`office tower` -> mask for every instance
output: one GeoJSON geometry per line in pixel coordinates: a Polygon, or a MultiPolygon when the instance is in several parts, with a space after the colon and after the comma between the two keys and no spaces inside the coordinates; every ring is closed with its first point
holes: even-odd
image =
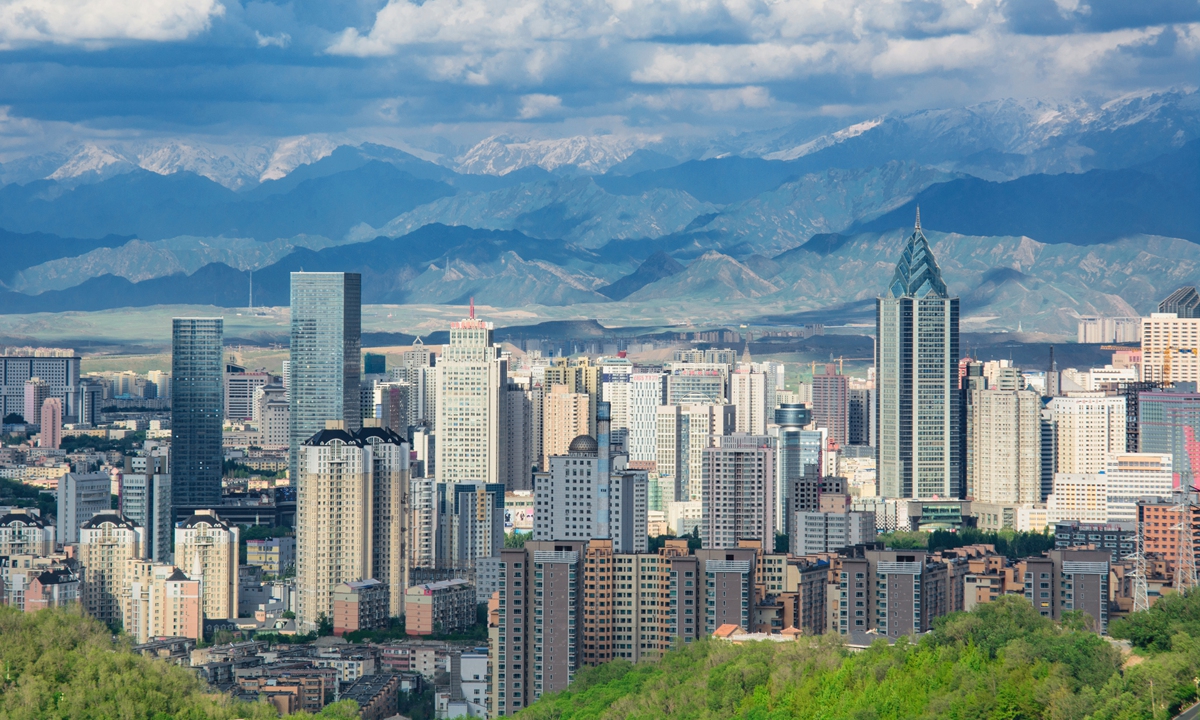
{"type": "Polygon", "coordinates": [[[82,568],[81,601],[84,611],[113,628],[122,621],[127,591],[136,563],[145,559],[143,529],[118,513],[110,511],[93,516],[79,528],[79,561],[82,568]]]}
{"type": "Polygon", "coordinates": [[[612,471],[609,476],[608,499],[606,508],[601,494],[601,520],[598,524],[600,537],[610,538],[616,551],[627,553],[646,552],[648,547],[648,521],[649,481],[647,472],[643,470],[620,469],[612,471]],[[603,519],[606,515],[608,519],[606,532],[603,519]]]}
{"type": "Polygon", "coordinates": [[[36,423],[41,404],[26,407],[26,382],[36,377],[45,387],[36,392],[43,393],[41,401],[48,397],[56,397],[64,401],[64,418],[79,420],[80,358],[76,356],[0,356],[0,417],[15,413],[23,416],[28,423],[36,423]],[[32,410],[32,414],[26,414],[26,410],[32,410]]]}
{"type": "Polygon", "coordinates": [[[175,526],[175,565],[184,571],[192,580],[202,580],[202,605],[204,617],[210,619],[233,619],[238,617],[238,593],[239,527],[221,520],[213,510],[200,509],[175,526]]]}
{"type": "Polygon", "coordinates": [[[1118,453],[1109,456],[1105,473],[1108,496],[1108,522],[1136,522],[1138,517],[1137,506],[1139,498],[1170,498],[1175,488],[1170,454],[1146,453],[1118,453]]]}
{"type": "Polygon", "coordinates": [[[368,375],[381,375],[387,373],[386,364],[386,356],[381,354],[368,353],[364,353],[363,358],[363,374],[368,375]]]}
{"type": "Polygon", "coordinates": [[[714,446],[704,449],[702,506],[704,519],[701,532],[704,548],[735,548],[740,540],[760,540],[764,547],[774,547],[775,523],[774,515],[775,455],[770,436],[736,435],[714,437],[714,446]]]}
{"type": "Polygon", "coordinates": [[[1024,576],[1025,596],[1040,614],[1057,622],[1061,620],[1063,611],[1080,610],[1090,616],[1095,623],[1096,632],[1106,635],[1108,618],[1109,592],[1108,586],[1110,563],[1109,553],[1098,550],[1065,548],[1048,551],[1043,557],[1026,559],[1024,576]]]}
{"type": "Polygon", "coordinates": [[[24,391],[23,417],[27,423],[34,424],[39,421],[41,409],[46,399],[51,398],[51,386],[38,377],[33,377],[25,382],[24,391]]]}
{"type": "Polygon", "coordinates": [[[550,386],[549,393],[544,396],[543,427],[543,454],[538,467],[547,468],[551,456],[565,454],[576,437],[590,434],[589,428],[593,423],[593,411],[588,393],[571,392],[567,385],[557,384],[550,386]]]}
{"type": "Polygon", "coordinates": [[[172,512],[172,489],[168,454],[136,458],[144,462],[136,469],[131,462],[134,458],[126,457],[126,468],[122,479],[119,507],[122,514],[145,531],[146,557],[152,561],[161,563],[170,562],[173,521],[172,512]]]}
{"type": "Polygon", "coordinates": [[[665,389],[666,385],[664,373],[634,373],[630,376],[628,406],[628,439],[629,461],[640,467],[646,467],[656,461],[657,455],[656,443],[657,435],[656,420],[657,408],[665,403],[665,389]]]}
{"type": "Polygon", "coordinates": [[[535,449],[542,443],[535,443],[533,438],[535,408],[534,404],[535,394],[540,398],[540,387],[537,393],[527,385],[516,384],[510,379],[502,406],[504,415],[502,444],[507,450],[504,464],[501,468],[501,481],[508,490],[532,490],[532,468],[541,466],[540,455],[534,456],[535,449]]]}
{"type": "Polygon", "coordinates": [[[724,403],[728,401],[728,387],[729,367],[722,365],[677,363],[673,367],[666,379],[666,404],[724,403]]]}
{"type": "Polygon", "coordinates": [[[798,512],[794,522],[795,532],[790,537],[790,553],[799,556],[835,552],[842,548],[874,542],[876,534],[875,514],[871,512],[821,512],[798,512]]]}
{"type": "Polygon", "coordinates": [[[1057,456],[1055,461],[1056,473],[1079,474],[1103,473],[1109,454],[1124,452],[1126,444],[1126,417],[1125,398],[1120,396],[1106,396],[1102,393],[1073,393],[1067,397],[1056,397],[1047,405],[1054,428],[1057,456]]]}
{"type": "Polygon", "coordinates": [[[493,324],[475,319],[472,306],[471,317],[451,323],[450,343],[446,345],[436,367],[437,384],[436,397],[436,428],[438,434],[436,468],[438,481],[493,484],[499,482],[501,462],[506,450],[501,445],[501,392],[507,388],[507,362],[501,358],[492,338],[493,324]]]}
{"type": "Polygon", "coordinates": [[[156,397],[163,399],[169,399],[170,395],[170,386],[171,378],[169,373],[156,370],[152,370],[147,373],[147,380],[155,385],[156,389],[156,397]]]}
{"type": "Polygon", "coordinates": [[[1160,303],[1158,307],[1158,313],[1173,313],[1179,318],[1200,318],[1200,296],[1194,286],[1184,286],[1175,291],[1160,303]]]}
{"type": "Polygon", "coordinates": [[[799,404],[785,404],[774,410],[773,425],[768,431],[775,439],[776,456],[774,486],[776,532],[789,533],[791,522],[788,516],[794,514],[786,509],[791,506],[791,490],[796,484],[806,480],[812,483],[819,482],[821,461],[820,456],[824,449],[821,434],[802,430],[811,423],[811,411],[806,406],[799,404]],[[816,443],[811,442],[815,435],[816,443]]]}
{"type": "Polygon", "coordinates": [[[1200,447],[1196,447],[1196,439],[1200,437],[1200,394],[1192,392],[1174,392],[1160,390],[1140,393],[1138,397],[1139,414],[1138,451],[1145,453],[1172,454],[1173,472],[1178,479],[1178,487],[1190,491],[1200,479],[1196,477],[1195,468],[1200,467],[1200,447]]]}
{"type": "Polygon", "coordinates": [[[849,388],[848,377],[840,374],[834,364],[826,364],[823,372],[813,375],[813,395],[812,418],[818,428],[823,427],[829,429],[829,438],[841,447],[850,443],[849,423],[849,388]]]}
{"type": "MultiPolygon", "coordinates": [[[[361,276],[356,273],[320,272],[316,273],[294,272],[291,276],[290,300],[291,306],[290,374],[286,384],[289,400],[289,469],[294,482],[303,476],[302,444],[326,428],[326,421],[341,421],[346,431],[353,432],[361,426],[360,386],[361,352],[361,276]]],[[[302,480],[298,487],[298,495],[305,492],[302,480]]]]}
{"type": "Polygon", "coordinates": [[[661,480],[670,481],[674,488],[672,501],[700,500],[702,492],[703,449],[712,443],[711,437],[715,435],[728,435],[733,434],[736,420],[735,409],[733,405],[702,403],[678,405],[666,404],[656,409],[656,470],[661,480]]]}
{"type": "Polygon", "coordinates": [[[0,557],[10,557],[18,555],[48,556],[55,551],[56,528],[42,517],[27,509],[13,509],[0,517],[0,557]]]}
{"type": "Polygon", "coordinates": [[[80,527],[94,515],[108,511],[111,507],[111,479],[108,474],[100,473],[87,474],[69,473],[60,478],[57,491],[56,534],[59,542],[63,544],[76,543],[80,541],[80,527]]]}
{"type": "Polygon", "coordinates": [[[172,367],[172,437],[171,466],[173,505],[178,508],[177,515],[182,516],[198,507],[212,507],[220,504],[223,455],[223,367],[222,358],[223,318],[174,318],[173,324],[172,367]]]}
{"type": "Polygon", "coordinates": [[[302,486],[297,509],[297,563],[298,620],[313,625],[321,615],[331,618],[333,589],[342,583],[373,578],[382,582],[389,592],[389,608],[395,616],[403,612],[403,597],[410,573],[409,544],[414,537],[408,526],[415,519],[410,504],[409,445],[392,430],[369,425],[352,434],[340,428],[337,421],[329,421],[331,427],[313,436],[304,444],[302,486]]]}
{"type": "Polygon", "coordinates": [[[40,410],[39,429],[39,447],[56,449],[60,448],[62,435],[62,419],[63,415],[62,400],[58,398],[46,398],[43,402],[40,410]]]}
{"type": "Polygon", "coordinates": [[[1200,382],[1200,317],[1181,317],[1173,313],[1153,313],[1150,317],[1142,319],[1141,351],[1141,380],[1147,382],[1155,381],[1165,383],[1200,382]]]}
{"type": "Polygon", "coordinates": [[[959,299],[950,297],[917,215],[916,227],[909,237],[885,295],[877,299],[877,424],[878,428],[877,473],[880,496],[894,498],[960,498],[964,489],[960,487],[962,457],[957,366],[959,358],[959,299]]]}
{"type": "Polygon", "coordinates": [[[440,483],[436,486],[438,515],[436,522],[437,568],[472,572],[479,559],[494,557],[504,544],[504,486],[497,483],[440,483]]]}
{"type": "Polygon", "coordinates": [[[74,408],[74,419],[82,425],[93,426],[100,423],[100,410],[103,403],[104,389],[102,385],[91,381],[81,380],[74,396],[76,400],[74,408]]]}
{"type": "Polygon", "coordinates": [[[865,550],[856,547],[852,553],[834,560],[832,570],[835,581],[837,606],[836,631],[843,635],[857,636],[872,630],[882,637],[894,638],[903,635],[918,635],[931,630],[935,619],[949,613],[949,571],[945,563],[931,559],[926,552],[917,550],[865,550]]]}
{"type": "Polygon", "coordinates": [[[227,364],[224,375],[225,391],[225,419],[235,422],[241,422],[252,419],[254,414],[254,401],[256,390],[272,383],[274,379],[270,374],[264,371],[253,371],[247,372],[244,368],[227,364]]]}
{"type": "Polygon", "coordinates": [[[140,644],[161,637],[183,637],[198,640],[203,639],[204,606],[202,592],[203,583],[199,577],[190,577],[174,565],[151,562],[137,562],[132,565],[128,596],[124,609],[122,629],[140,644]]]}
{"type": "Polygon", "coordinates": [[[769,408],[766,396],[770,378],[764,373],[754,371],[750,366],[742,365],[731,376],[731,403],[736,409],[736,432],[754,435],[765,435],[768,413],[774,411],[773,402],[769,408]]]}
{"type": "Polygon", "coordinates": [[[371,526],[370,530],[371,570],[369,577],[383,583],[388,595],[389,618],[403,615],[405,593],[410,583],[410,497],[411,486],[410,467],[410,445],[393,430],[368,421],[368,425],[355,434],[364,447],[364,468],[369,472],[371,499],[371,526]]]}
{"type": "Polygon", "coordinates": [[[966,433],[966,486],[969,497],[978,502],[1005,505],[1041,502],[1041,399],[1038,393],[1027,390],[992,389],[985,387],[967,390],[966,433]]]}
{"type": "Polygon", "coordinates": [[[874,446],[874,421],[875,417],[874,406],[874,388],[852,388],[848,392],[847,411],[848,416],[847,421],[849,445],[874,446]]]}
{"type": "Polygon", "coordinates": [[[286,389],[280,384],[270,384],[257,389],[254,402],[253,420],[261,433],[264,448],[283,449],[288,447],[290,428],[290,406],[286,389]]]}

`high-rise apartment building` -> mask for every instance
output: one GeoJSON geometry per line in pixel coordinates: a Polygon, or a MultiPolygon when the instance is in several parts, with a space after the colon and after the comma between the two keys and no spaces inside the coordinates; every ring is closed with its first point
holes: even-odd
{"type": "Polygon", "coordinates": [[[656,470],[661,481],[668,480],[674,485],[674,496],[665,502],[700,500],[702,487],[703,450],[713,443],[712,437],[733,434],[735,425],[735,409],[733,405],[702,403],[699,404],[663,405],[656,409],[656,470]]]}
{"type": "Polygon", "coordinates": [[[959,356],[959,298],[951,297],[921,227],[918,213],[915,231],[910,235],[885,295],[877,299],[877,422],[878,430],[877,473],[880,496],[893,498],[956,498],[961,496],[961,410],[957,371],[959,356]]]}
{"type": "MultiPolygon", "coordinates": [[[[540,453],[535,456],[535,451],[542,443],[534,441],[533,433],[535,425],[535,391],[527,384],[518,384],[511,377],[504,393],[502,408],[504,419],[502,426],[502,443],[506,449],[504,464],[501,468],[501,482],[510,490],[532,490],[532,471],[535,466],[542,467],[540,453]]],[[[537,394],[540,399],[540,387],[537,394]]]]}
{"type": "Polygon", "coordinates": [[[111,478],[105,473],[69,473],[60,478],[57,491],[56,532],[58,540],[62,545],[80,542],[80,528],[84,523],[95,515],[109,511],[111,507],[111,478]]]}
{"type": "Polygon", "coordinates": [[[849,436],[849,445],[874,446],[875,392],[874,388],[850,388],[848,392],[848,417],[847,424],[849,436]]]}
{"type": "Polygon", "coordinates": [[[736,432],[752,435],[765,435],[770,413],[774,411],[774,402],[768,399],[768,394],[774,396],[773,378],[767,373],[755,370],[752,365],[742,364],[730,377],[731,393],[731,403],[736,409],[736,432]]]}
{"type": "Polygon", "coordinates": [[[200,580],[202,584],[202,612],[206,619],[233,619],[238,617],[238,571],[240,530],[237,526],[221,520],[213,510],[200,509],[175,526],[175,565],[181,569],[193,580],[200,580]]]}
{"type": "Polygon", "coordinates": [[[173,565],[151,562],[134,562],[130,573],[128,596],[123,608],[123,630],[139,643],[145,643],[157,637],[184,637],[199,640],[203,638],[203,625],[204,617],[201,578],[191,577],[173,565]]]}
{"type": "Polygon", "coordinates": [[[493,324],[476,319],[472,316],[451,324],[449,343],[445,347],[436,367],[437,385],[436,397],[437,417],[436,469],[438,481],[493,484],[500,482],[500,469],[506,457],[506,450],[501,443],[501,400],[507,385],[507,362],[500,357],[498,349],[493,343],[493,324]]]}
{"type": "Polygon", "coordinates": [[[55,527],[35,512],[27,509],[13,509],[0,517],[0,557],[10,557],[17,555],[49,556],[55,549],[55,527]]]}
{"type": "Polygon", "coordinates": [[[836,364],[826,364],[823,371],[813,375],[812,404],[812,418],[817,427],[828,428],[829,438],[841,447],[850,443],[849,422],[849,378],[837,372],[836,364]]]}
{"type": "Polygon", "coordinates": [[[589,393],[571,392],[570,387],[564,384],[550,385],[549,393],[544,396],[542,457],[539,463],[539,468],[548,468],[550,456],[566,454],[568,448],[577,437],[590,434],[589,427],[594,423],[589,393]]]}
{"type": "Polygon", "coordinates": [[[794,524],[794,533],[789,537],[791,553],[796,556],[813,555],[821,553],[834,552],[842,548],[874,542],[876,534],[875,515],[871,512],[797,512],[794,524]]]}
{"type": "Polygon", "coordinates": [[[388,607],[393,616],[403,612],[403,594],[408,585],[410,569],[409,548],[414,536],[408,523],[415,519],[410,505],[409,446],[395,431],[370,425],[350,434],[332,420],[329,427],[304,443],[302,489],[297,502],[297,560],[298,620],[312,625],[322,614],[331,618],[333,589],[341,583],[370,579],[380,580],[389,593],[388,607]]]}
{"type": "MultiPolygon", "coordinates": [[[[544,369],[543,384],[547,391],[547,396],[552,393],[555,386],[564,386],[567,392],[573,394],[585,394],[588,398],[587,427],[581,434],[596,435],[596,404],[602,400],[602,368],[598,365],[592,365],[586,357],[570,362],[565,358],[554,358],[552,364],[544,369]]],[[[566,441],[569,445],[570,438],[566,441]]]]}
{"type": "Polygon", "coordinates": [[[1173,472],[1182,488],[1192,488],[1200,480],[1194,468],[1200,467],[1200,447],[1195,444],[1200,435],[1200,394],[1192,392],[1173,392],[1165,390],[1142,391],[1138,396],[1139,415],[1138,436],[1138,450],[1145,453],[1172,454],[1173,472]]]}
{"type": "Polygon", "coordinates": [[[23,416],[28,423],[33,424],[39,422],[41,409],[46,399],[50,398],[52,390],[49,384],[38,377],[33,377],[25,382],[24,393],[23,416]]]}
{"type": "Polygon", "coordinates": [[[1148,318],[1142,318],[1141,355],[1141,379],[1148,382],[1155,381],[1166,383],[1200,382],[1200,317],[1183,317],[1171,312],[1163,313],[1154,313],[1148,318]]]}
{"type": "MultiPolygon", "coordinates": [[[[303,476],[302,444],[324,429],[328,421],[341,421],[346,431],[353,432],[361,426],[360,376],[361,372],[361,275],[356,273],[322,272],[293,272],[291,276],[290,296],[291,310],[290,358],[288,372],[290,476],[294,482],[303,476]]],[[[301,483],[299,493],[305,492],[301,483]]]]}
{"type": "Polygon", "coordinates": [[[44,400],[41,406],[39,424],[39,447],[57,449],[61,446],[62,433],[63,411],[62,399],[51,397],[44,400]]]}
{"type": "Polygon", "coordinates": [[[197,507],[212,507],[220,504],[223,455],[223,318],[174,318],[173,323],[172,350],[172,392],[171,399],[172,427],[171,474],[173,483],[172,502],[181,518],[197,507]]]}
{"type": "Polygon", "coordinates": [[[1087,393],[1073,393],[1066,397],[1054,397],[1046,407],[1054,429],[1057,454],[1055,461],[1056,473],[1077,474],[1092,474],[1104,472],[1109,454],[1125,452],[1126,443],[1126,409],[1124,396],[1109,396],[1099,392],[1087,393]]]}
{"type": "Polygon", "coordinates": [[[648,467],[657,460],[657,408],[665,403],[665,374],[651,372],[649,373],[633,373],[630,377],[628,393],[628,445],[630,462],[639,467],[648,467]]]}
{"type": "Polygon", "coordinates": [[[903,635],[918,635],[931,630],[934,619],[950,612],[950,593],[949,572],[946,564],[931,559],[926,552],[913,550],[877,550],[860,547],[846,549],[843,556],[834,560],[832,571],[836,583],[835,600],[837,604],[834,627],[841,635],[858,636],[873,630],[880,636],[894,638],[903,635]]]}
{"type": "Polygon", "coordinates": [[[437,544],[437,568],[472,572],[479,560],[494,557],[504,544],[504,486],[497,483],[460,483],[438,483],[436,490],[438,513],[436,522],[437,544]]]}
{"type": "Polygon", "coordinates": [[[966,486],[968,496],[979,502],[1005,505],[1041,502],[1041,398],[1038,393],[1026,390],[1003,390],[984,387],[967,390],[966,417],[966,486]]]}
{"type": "Polygon", "coordinates": [[[280,384],[270,384],[257,389],[255,395],[253,420],[261,434],[264,448],[275,449],[284,449],[289,447],[290,421],[290,405],[286,389],[280,384]]]}
{"type": "Polygon", "coordinates": [[[711,403],[728,403],[728,388],[730,368],[726,365],[677,363],[672,366],[671,372],[666,379],[666,404],[711,403]]]}
{"type": "Polygon", "coordinates": [[[1109,597],[1108,581],[1111,556],[1105,551],[1069,548],[1048,551],[1042,558],[1030,558],[1024,561],[1025,596],[1041,615],[1059,622],[1064,611],[1079,610],[1092,617],[1097,632],[1105,634],[1107,630],[1109,597]]]}
{"type": "Polygon", "coordinates": [[[775,530],[775,452],[770,436],[736,435],[715,437],[713,446],[704,449],[701,535],[704,548],[736,548],[740,540],[758,540],[766,547],[773,547],[775,530]]]}
{"type": "Polygon", "coordinates": [[[128,590],[135,564],[144,560],[144,530],[116,512],[107,512],[90,517],[79,529],[79,561],[82,568],[81,602],[85,612],[112,627],[123,621],[128,590]]]}
{"type": "Polygon", "coordinates": [[[119,500],[119,509],[124,516],[145,530],[146,555],[149,560],[160,563],[170,562],[172,555],[171,550],[173,526],[171,477],[169,473],[169,454],[165,452],[138,458],[126,457],[127,465],[122,478],[119,500]],[[136,459],[141,461],[136,467],[132,463],[136,459]]]}
{"type": "Polygon", "coordinates": [[[1047,499],[1047,516],[1050,524],[1071,520],[1089,523],[1107,523],[1109,518],[1107,477],[1104,473],[1056,473],[1054,477],[1053,491],[1047,499]]]}

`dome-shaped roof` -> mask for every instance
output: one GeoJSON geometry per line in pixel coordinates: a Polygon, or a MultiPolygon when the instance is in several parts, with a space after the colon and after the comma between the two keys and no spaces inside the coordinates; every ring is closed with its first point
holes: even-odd
{"type": "Polygon", "coordinates": [[[569,446],[569,453],[596,453],[598,450],[598,445],[595,439],[588,435],[582,434],[573,439],[569,446]]]}

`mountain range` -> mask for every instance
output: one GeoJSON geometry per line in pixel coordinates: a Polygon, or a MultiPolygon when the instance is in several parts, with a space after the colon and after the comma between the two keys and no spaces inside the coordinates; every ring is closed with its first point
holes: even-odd
{"type": "Polygon", "coordinates": [[[371,144],[339,145],[319,137],[244,148],[211,148],[181,141],[134,147],[88,145],[0,165],[0,243],[7,261],[0,269],[0,313],[23,313],[177,303],[245,306],[252,272],[256,305],[286,305],[290,272],[301,269],[362,271],[365,303],[462,303],[466,298],[501,306],[620,302],[649,306],[722,303],[751,317],[786,318],[823,309],[856,318],[887,278],[918,205],[949,284],[963,297],[964,323],[1005,328],[1019,318],[1027,328],[1069,333],[1075,315],[1143,313],[1174,287],[1200,279],[1200,102],[1196,91],[1137,94],[1100,104],[1011,101],[846,121],[814,120],[767,132],[686,141],[654,135],[602,136],[538,140],[495,135],[471,147],[436,152],[371,144]]]}

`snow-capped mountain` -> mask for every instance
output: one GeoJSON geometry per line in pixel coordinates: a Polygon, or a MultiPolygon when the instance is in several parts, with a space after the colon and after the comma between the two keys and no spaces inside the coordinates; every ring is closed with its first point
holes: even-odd
{"type": "Polygon", "coordinates": [[[518,139],[503,135],[491,136],[481,141],[453,161],[453,167],[461,173],[503,175],[525,167],[537,166],[550,171],[570,165],[585,173],[594,174],[602,173],[631,155],[636,150],[650,146],[662,140],[658,135],[633,134],[628,135],[575,136],[556,139],[518,139]]]}

